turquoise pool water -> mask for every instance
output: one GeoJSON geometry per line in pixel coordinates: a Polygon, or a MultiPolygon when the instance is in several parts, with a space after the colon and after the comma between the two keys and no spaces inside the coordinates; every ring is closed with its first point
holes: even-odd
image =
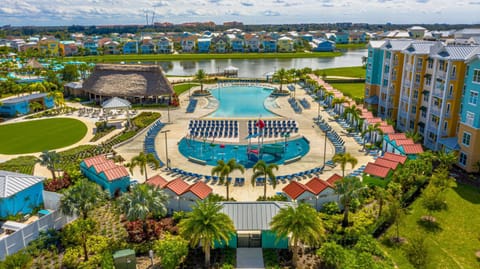
{"type": "Polygon", "coordinates": [[[211,90],[212,95],[219,101],[219,106],[217,110],[208,117],[223,118],[248,117],[252,118],[267,117],[276,117],[276,115],[267,110],[264,105],[265,99],[271,94],[271,89],[266,89],[262,87],[248,86],[232,86],[228,87],[223,87],[211,90]]]}
{"type": "MultiPolygon", "coordinates": [[[[193,158],[204,161],[209,165],[215,166],[218,160],[222,160],[227,161],[234,158],[246,168],[252,168],[258,159],[254,156],[250,155],[250,158],[247,154],[248,145],[226,145],[222,148],[220,144],[212,144],[208,141],[204,142],[192,140],[184,137],[178,144],[179,150],[186,158],[193,158]]],[[[306,155],[309,151],[310,147],[308,140],[303,137],[287,141],[285,151],[285,142],[264,144],[265,151],[272,152],[261,154],[261,158],[268,163],[284,164],[286,160],[288,160],[306,155]]],[[[258,139],[252,139],[252,148],[258,149],[258,139]]]]}

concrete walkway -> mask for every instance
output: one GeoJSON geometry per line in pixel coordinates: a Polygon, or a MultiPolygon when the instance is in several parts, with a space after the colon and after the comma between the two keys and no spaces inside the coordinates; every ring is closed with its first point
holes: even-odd
{"type": "Polygon", "coordinates": [[[235,268],[241,268],[256,269],[265,268],[264,265],[263,256],[263,252],[261,248],[237,248],[237,256],[236,254],[237,262],[237,267],[235,268]]]}

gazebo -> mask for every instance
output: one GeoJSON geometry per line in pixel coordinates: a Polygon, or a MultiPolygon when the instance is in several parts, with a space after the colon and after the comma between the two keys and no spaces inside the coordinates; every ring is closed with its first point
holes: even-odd
{"type": "Polygon", "coordinates": [[[126,112],[128,125],[130,126],[130,118],[129,111],[131,107],[131,103],[127,100],[118,97],[114,97],[112,98],[107,100],[102,103],[102,108],[107,116],[106,117],[107,123],[108,121],[108,115],[110,111],[115,110],[125,111],[126,112]]]}
{"type": "Polygon", "coordinates": [[[229,66],[224,69],[224,75],[227,77],[237,77],[238,75],[238,73],[239,69],[233,66],[229,66]]]}

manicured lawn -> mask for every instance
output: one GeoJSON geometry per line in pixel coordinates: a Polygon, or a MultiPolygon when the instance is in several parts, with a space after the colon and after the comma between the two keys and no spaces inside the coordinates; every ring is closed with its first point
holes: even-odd
{"type": "MultiPolygon", "coordinates": [[[[419,232],[425,232],[427,237],[426,244],[428,245],[430,257],[428,261],[427,269],[442,268],[454,269],[479,268],[480,265],[475,256],[475,252],[480,250],[480,192],[474,188],[464,185],[459,185],[447,192],[446,199],[448,210],[439,212],[433,214],[440,228],[435,231],[428,231],[416,222],[424,215],[428,214],[421,204],[422,198],[417,199],[411,206],[411,211],[406,216],[400,228],[400,236],[404,237],[408,239],[418,235],[419,232]]],[[[413,269],[402,251],[400,247],[392,247],[384,246],[385,250],[389,253],[400,269],[413,269]]],[[[385,238],[391,237],[396,230],[392,227],[387,232],[385,238]]]]}
{"type": "Polygon", "coordinates": [[[65,147],[75,143],[82,139],[85,135],[88,127],[79,120],[66,118],[57,118],[55,119],[49,119],[39,120],[10,124],[0,125],[0,153],[5,154],[18,154],[38,152],[65,147]]]}
{"type": "Polygon", "coordinates": [[[22,156],[7,161],[2,163],[0,163],[0,170],[4,170],[14,172],[18,172],[20,173],[33,175],[34,169],[35,164],[38,159],[36,157],[32,156],[22,156]]]}
{"type": "Polygon", "coordinates": [[[63,61],[80,60],[78,61],[108,62],[131,61],[149,61],[156,60],[160,61],[165,60],[192,60],[215,59],[251,59],[274,58],[311,58],[334,57],[342,55],[341,52],[298,52],[294,53],[244,53],[210,54],[154,54],[116,55],[88,56],[64,57],[63,61]]]}
{"type": "Polygon", "coordinates": [[[194,87],[199,86],[199,84],[197,83],[184,83],[180,84],[177,84],[173,86],[173,88],[178,97],[181,93],[182,93],[189,90],[190,89],[194,87]]]}
{"type": "Polygon", "coordinates": [[[364,97],[365,89],[365,84],[363,83],[335,83],[330,85],[337,89],[343,93],[347,96],[349,96],[353,98],[356,97],[360,98],[364,97]]]}
{"type": "Polygon", "coordinates": [[[327,76],[337,76],[346,77],[361,78],[365,78],[366,70],[361,66],[353,66],[351,67],[333,68],[325,69],[321,69],[320,73],[318,74],[322,75],[324,71],[327,76]]]}
{"type": "Polygon", "coordinates": [[[367,48],[367,44],[365,43],[361,43],[357,44],[337,44],[335,45],[337,49],[365,49],[367,48]]]}

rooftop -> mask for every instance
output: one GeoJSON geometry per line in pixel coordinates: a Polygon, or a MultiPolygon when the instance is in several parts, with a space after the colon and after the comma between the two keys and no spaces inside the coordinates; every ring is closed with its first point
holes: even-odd
{"type": "Polygon", "coordinates": [[[30,187],[44,180],[44,178],[35,176],[17,173],[6,171],[0,170],[0,198],[5,198],[10,197],[21,191],[30,187]]]}
{"type": "Polygon", "coordinates": [[[383,166],[377,165],[373,163],[369,162],[365,168],[364,173],[382,178],[386,178],[391,169],[383,166]]]}

